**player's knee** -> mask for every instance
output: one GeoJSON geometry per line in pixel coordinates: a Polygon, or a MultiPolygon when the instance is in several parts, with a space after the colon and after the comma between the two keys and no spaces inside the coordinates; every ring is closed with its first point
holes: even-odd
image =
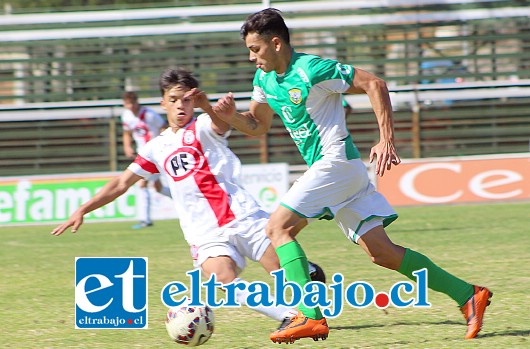
{"type": "Polygon", "coordinates": [[[289,230],[285,229],[282,228],[273,224],[268,224],[266,228],[266,234],[269,239],[274,243],[274,242],[279,241],[285,238],[285,237],[289,237],[289,230]]]}
{"type": "Polygon", "coordinates": [[[201,267],[203,275],[207,280],[213,275],[215,275],[215,281],[223,283],[230,283],[235,279],[237,274],[236,269],[237,268],[235,263],[230,257],[226,256],[220,256],[216,257],[211,257],[207,258],[205,262],[202,263],[201,267]]]}

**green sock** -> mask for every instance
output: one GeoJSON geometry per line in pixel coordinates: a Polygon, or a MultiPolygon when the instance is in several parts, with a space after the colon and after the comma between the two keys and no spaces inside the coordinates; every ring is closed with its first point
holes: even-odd
{"type": "Polygon", "coordinates": [[[402,262],[398,271],[412,280],[415,280],[411,272],[425,268],[428,270],[428,287],[433,290],[444,293],[453,299],[461,308],[473,294],[474,290],[473,285],[470,284],[462,280],[447,272],[435,264],[427,257],[422,254],[407,248],[402,262]]]}
{"type": "MultiPolygon", "coordinates": [[[[285,269],[285,276],[287,281],[295,282],[303,288],[305,284],[311,281],[308,268],[307,258],[302,248],[297,241],[293,241],[276,248],[276,252],[279,258],[281,268],[285,269]]],[[[307,308],[301,302],[298,307],[301,312],[307,317],[318,320],[323,317],[319,307],[311,308],[307,308]]]]}

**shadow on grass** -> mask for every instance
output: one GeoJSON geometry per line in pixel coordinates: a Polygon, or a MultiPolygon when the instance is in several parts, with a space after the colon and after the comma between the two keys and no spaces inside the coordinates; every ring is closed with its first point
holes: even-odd
{"type": "MultiPolygon", "coordinates": [[[[429,322],[426,324],[433,325],[461,325],[465,326],[465,325],[464,321],[445,320],[443,321],[429,322]]],[[[397,322],[392,324],[393,326],[400,325],[415,325],[420,324],[417,322],[397,322]]]]}
{"type": "MultiPolygon", "coordinates": [[[[394,322],[386,324],[372,324],[353,326],[330,326],[330,330],[357,330],[374,328],[378,328],[390,326],[416,326],[421,325],[417,322],[394,322]]],[[[477,337],[477,339],[493,337],[505,336],[522,337],[526,337],[530,336],[530,330],[508,330],[504,331],[500,331],[485,333],[480,333],[477,337]]],[[[460,325],[465,326],[464,323],[459,321],[445,320],[446,321],[429,322],[428,325],[460,325]]]]}
{"type": "MultiPolygon", "coordinates": [[[[354,326],[330,326],[330,330],[354,330],[372,328],[377,328],[391,326],[417,326],[422,324],[415,322],[390,322],[387,324],[374,324],[354,326]]],[[[430,325],[466,325],[462,322],[449,320],[443,320],[445,321],[431,322],[427,323],[430,325]]]]}
{"type": "Polygon", "coordinates": [[[349,326],[329,326],[330,330],[357,330],[371,328],[384,327],[387,325],[374,324],[373,325],[369,325],[349,326]]]}
{"type": "Polygon", "coordinates": [[[508,330],[506,331],[499,331],[481,334],[477,335],[477,339],[484,338],[502,336],[530,336],[530,330],[508,330]]]}

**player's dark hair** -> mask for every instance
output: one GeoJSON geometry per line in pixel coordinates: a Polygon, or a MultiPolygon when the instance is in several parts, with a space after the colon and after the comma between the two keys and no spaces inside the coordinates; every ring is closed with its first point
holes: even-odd
{"type": "Polygon", "coordinates": [[[192,73],[183,68],[179,67],[170,67],[165,70],[161,75],[159,81],[159,86],[162,97],[166,91],[172,88],[177,85],[181,85],[187,87],[191,89],[199,87],[199,83],[197,79],[192,75],[192,73]]]}
{"type": "Polygon", "coordinates": [[[133,103],[138,101],[138,97],[136,93],[132,91],[128,91],[123,94],[122,98],[124,101],[128,101],[133,102],[133,103]]]}
{"type": "Polygon", "coordinates": [[[248,16],[241,28],[240,33],[241,36],[244,40],[248,34],[254,32],[261,36],[268,38],[275,36],[279,37],[288,44],[290,44],[290,36],[289,31],[279,10],[273,8],[269,8],[248,16]]]}

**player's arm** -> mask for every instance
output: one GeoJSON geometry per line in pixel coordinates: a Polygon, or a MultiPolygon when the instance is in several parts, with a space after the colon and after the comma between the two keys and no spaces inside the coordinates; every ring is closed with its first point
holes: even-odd
{"type": "Polygon", "coordinates": [[[135,154],[133,147],[132,131],[126,130],[124,130],[122,140],[123,138],[123,146],[124,154],[125,154],[127,158],[134,158],[135,154]]]}
{"type": "Polygon", "coordinates": [[[394,144],[394,138],[393,115],[391,102],[387,86],[385,81],[372,74],[356,67],[353,81],[346,93],[357,94],[367,94],[377,119],[380,135],[380,142],[371,148],[370,157],[369,159],[371,163],[376,157],[376,173],[380,176],[384,175],[385,169],[390,170],[392,165],[396,165],[401,162],[394,144]]]}
{"type": "Polygon", "coordinates": [[[253,100],[250,103],[249,111],[241,113],[237,112],[235,103],[232,92],[220,99],[213,108],[213,109],[219,117],[240,131],[249,135],[256,136],[262,135],[267,133],[271,126],[274,113],[268,104],[264,103],[259,103],[253,100]]]}
{"type": "Polygon", "coordinates": [[[195,88],[186,93],[185,97],[189,97],[193,98],[194,102],[194,107],[200,108],[210,116],[212,122],[211,126],[213,131],[219,135],[223,135],[230,130],[231,126],[226,122],[219,117],[213,109],[206,95],[201,89],[195,88]]]}
{"type": "Polygon", "coordinates": [[[111,202],[123,194],[135,183],[142,178],[142,177],[127,169],[120,175],[111,180],[96,194],[88,201],[79,207],[69,218],[66,222],[56,227],[51,233],[53,235],[61,235],[67,228],[72,227],[71,232],[75,233],[83,222],[84,215],[107,204],[107,203],[111,202]]]}

